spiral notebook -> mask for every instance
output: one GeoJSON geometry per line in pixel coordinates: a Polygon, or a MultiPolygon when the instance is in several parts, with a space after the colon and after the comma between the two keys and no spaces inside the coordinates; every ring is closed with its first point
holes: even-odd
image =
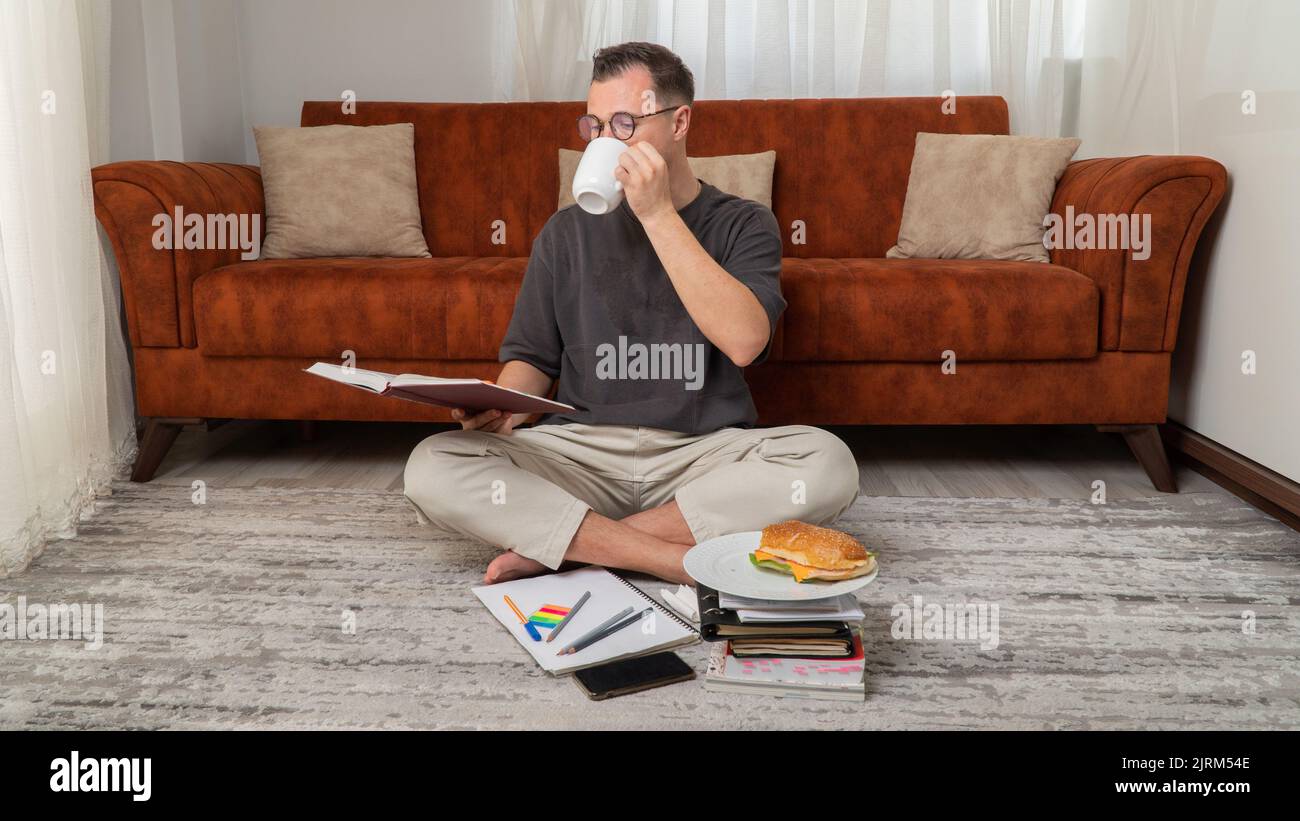
{"type": "Polygon", "coordinates": [[[585,567],[573,571],[545,575],[472,588],[472,592],[545,671],[553,675],[560,675],[617,660],[650,654],[697,641],[700,635],[694,627],[620,575],[600,567],[585,567]],[[571,655],[558,656],[558,651],[628,606],[638,612],[652,606],[651,618],[645,618],[571,655]],[[547,623],[576,604],[586,590],[592,594],[553,642],[534,641],[504,598],[507,594],[533,624],[542,628],[540,634],[544,640],[551,629],[547,623]]]}

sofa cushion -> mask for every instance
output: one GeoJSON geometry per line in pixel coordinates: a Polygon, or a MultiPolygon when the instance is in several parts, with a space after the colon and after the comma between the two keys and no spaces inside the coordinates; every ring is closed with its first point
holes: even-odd
{"type": "Polygon", "coordinates": [[[374,257],[430,257],[421,222],[414,147],[414,126],[410,123],[372,126],[337,125],[303,128],[255,127],[254,132],[260,159],[267,220],[262,259],[307,258],[347,255],[374,257]]]}
{"type": "Polygon", "coordinates": [[[1055,187],[1081,142],[1078,138],[918,133],[897,243],[886,252],[888,258],[988,259],[1049,261],[1044,242],[1044,217],[1049,213],[1055,187]]]}
{"type": "MultiPolygon", "coordinates": [[[[689,152],[700,157],[776,151],[771,207],[785,234],[785,253],[798,258],[882,257],[897,239],[917,133],[1009,134],[1008,104],[1000,96],[962,96],[954,114],[940,97],[734,100],[698,100],[692,107],[689,152]],[[792,239],[794,221],[805,227],[799,240],[792,239]]],[[[533,239],[555,211],[559,186],[557,148],[585,149],[574,123],[586,110],[586,100],[494,103],[432,103],[361,101],[347,114],[337,99],[303,103],[301,125],[413,123],[423,225],[433,256],[527,256],[533,239]],[[490,226],[498,219],[509,226],[502,245],[490,226]]]]}
{"type": "MultiPolygon", "coordinates": [[[[944,350],[953,350],[960,361],[1072,359],[1093,357],[1097,351],[1099,295],[1093,280],[1071,269],[1044,263],[971,260],[805,259],[783,259],[782,289],[789,306],[780,321],[772,361],[939,361],[944,350]]],[[[526,258],[449,258],[419,259],[343,258],[244,262],[212,270],[196,280],[193,297],[199,351],[208,356],[295,356],[339,360],[345,350],[355,351],[359,364],[374,358],[496,360],[527,262],[526,258]]]]}
{"type": "Polygon", "coordinates": [[[782,290],[788,303],[771,359],[778,361],[934,361],[937,366],[945,350],[955,351],[957,362],[968,361],[1075,359],[1096,356],[1099,319],[1099,293],[1092,279],[1071,269],[1044,263],[979,260],[808,259],[783,259],[782,290]]]}
{"type": "Polygon", "coordinates": [[[499,343],[508,324],[528,259],[501,257],[446,257],[418,259],[339,258],[250,261],[214,269],[199,277],[193,286],[196,335],[201,353],[212,356],[310,357],[339,360],[346,349],[354,351],[360,365],[375,358],[496,360],[499,343]]]}

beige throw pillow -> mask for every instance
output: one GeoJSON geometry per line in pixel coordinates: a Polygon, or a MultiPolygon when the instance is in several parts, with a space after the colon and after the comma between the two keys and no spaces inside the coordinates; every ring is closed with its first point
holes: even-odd
{"type": "Polygon", "coordinates": [[[918,133],[897,243],[885,255],[890,258],[983,259],[1049,261],[1043,242],[1045,229],[1043,221],[1050,208],[1056,185],[1081,142],[1077,139],[989,135],[961,135],[918,133]]]}
{"type": "Polygon", "coordinates": [[[421,222],[414,156],[414,125],[406,123],[379,126],[255,127],[254,132],[259,153],[266,208],[266,232],[261,259],[355,256],[392,257],[430,257],[421,222]]]}
{"type": "MultiPolygon", "coordinates": [[[[689,157],[688,162],[696,177],[710,183],[724,192],[761,203],[770,209],[772,204],[772,192],[776,152],[772,150],[753,154],[706,157],[689,157]]],[[[558,209],[575,204],[572,194],[572,182],[582,155],[580,151],[560,148],[559,153],[559,173],[560,187],[558,209]]]]}

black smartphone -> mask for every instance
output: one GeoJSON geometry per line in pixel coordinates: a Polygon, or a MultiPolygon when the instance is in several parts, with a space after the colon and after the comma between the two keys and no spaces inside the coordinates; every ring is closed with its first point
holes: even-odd
{"type": "Polygon", "coordinates": [[[575,682],[592,700],[599,700],[624,695],[695,678],[695,672],[673,652],[662,652],[653,655],[622,660],[577,671],[574,675],[575,682]]]}

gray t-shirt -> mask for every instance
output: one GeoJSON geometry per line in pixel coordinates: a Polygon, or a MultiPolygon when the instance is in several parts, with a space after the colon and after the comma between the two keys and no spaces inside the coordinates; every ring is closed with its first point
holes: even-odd
{"type": "MultiPolygon", "coordinates": [[[[559,381],[556,399],[577,407],[577,411],[544,415],[538,422],[634,425],[698,434],[729,427],[752,427],[757,415],[742,371],[701,333],[684,307],[641,224],[625,200],[613,214],[590,215],[574,204],[555,213],[537,236],[499,356],[501,363],[521,359],[559,381]]],[[[769,341],[755,363],[767,358],[775,325],[786,304],[779,287],[783,243],[775,216],[766,206],[725,193],[702,180],[699,195],[677,212],[708,254],[754,293],[769,318],[769,341]]]]}

